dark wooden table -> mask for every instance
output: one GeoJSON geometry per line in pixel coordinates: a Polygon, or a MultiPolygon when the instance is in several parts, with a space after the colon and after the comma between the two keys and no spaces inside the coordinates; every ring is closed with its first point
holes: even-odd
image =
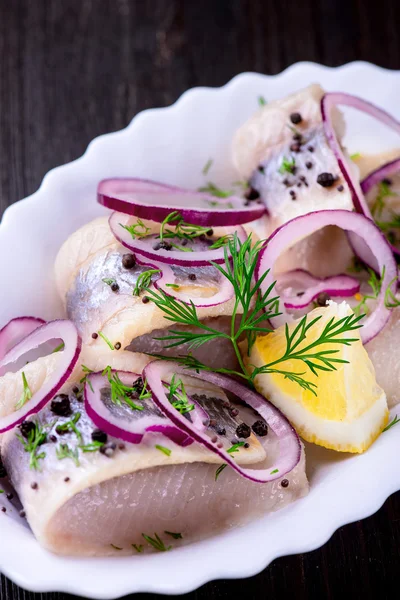
{"type": "MultiPolygon", "coordinates": [[[[149,107],[169,105],[188,88],[199,85],[220,86],[241,71],[251,70],[273,74],[300,60],[311,60],[334,66],[360,58],[393,69],[400,69],[400,2],[396,0],[363,1],[359,0],[201,0],[0,0],[0,214],[10,204],[36,190],[48,169],[81,156],[92,137],[124,127],[137,112],[149,107]]],[[[303,555],[278,559],[259,576],[247,580],[210,583],[186,597],[200,599],[234,598],[237,592],[245,599],[285,598],[340,599],[346,592],[353,598],[388,598],[391,586],[399,587],[400,553],[400,492],[390,498],[375,516],[340,529],[322,549],[303,555]]],[[[1,600],[33,599],[35,595],[24,592],[2,576],[0,591],[1,600]]],[[[47,599],[66,598],[65,594],[44,594],[47,599]]]]}

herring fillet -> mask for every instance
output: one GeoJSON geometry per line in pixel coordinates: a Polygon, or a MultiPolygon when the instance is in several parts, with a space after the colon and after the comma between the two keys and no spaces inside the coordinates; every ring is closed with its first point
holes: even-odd
{"type": "MultiPolygon", "coordinates": [[[[30,525],[36,537],[43,546],[56,553],[70,555],[106,555],[115,553],[115,547],[123,547],[122,553],[135,553],[132,544],[142,544],[142,533],[153,535],[156,530],[160,535],[165,531],[179,531],[183,536],[183,543],[189,543],[242,523],[251,518],[282,507],[307,493],[308,489],[303,452],[301,463],[285,477],[289,482],[288,488],[282,488],[278,481],[267,484],[256,484],[248,481],[227,467],[215,482],[216,469],[221,459],[196,443],[183,449],[159,434],[148,434],[141,445],[126,444],[117,450],[112,458],[96,453],[79,453],[79,467],[70,459],[59,460],[56,455],[56,449],[61,441],[72,446],[75,434],[60,435],[57,443],[48,442],[39,448],[47,454],[40,462],[41,470],[35,471],[29,468],[29,457],[16,437],[16,430],[2,435],[2,457],[11,481],[20,497],[30,525]],[[172,450],[171,456],[167,456],[154,447],[158,443],[172,450]]],[[[252,433],[249,449],[240,448],[236,456],[239,463],[260,465],[260,460],[272,465],[279,444],[270,433],[261,444],[252,433]]],[[[73,397],[73,410],[82,413],[78,425],[85,444],[91,441],[91,432],[94,427],[84,410],[83,403],[73,397]]],[[[114,357],[113,367],[138,371],[137,354],[122,351],[114,357]]],[[[40,377],[31,380],[33,393],[46,374],[46,366],[50,369],[54,367],[54,355],[39,359],[40,377]]],[[[55,432],[54,416],[46,406],[37,417],[42,424],[52,423],[49,435],[55,432]]],[[[198,393],[224,396],[209,384],[199,381],[198,393]]],[[[63,392],[68,392],[80,378],[81,372],[75,370],[63,392]]],[[[95,369],[99,359],[98,353],[90,352],[84,357],[95,369]]],[[[225,422],[228,434],[232,437],[236,425],[225,422]]],[[[19,381],[20,373],[8,375],[19,381]]],[[[66,418],[58,418],[58,423],[65,422],[66,418]]],[[[179,544],[172,540],[174,546],[179,544]]]]}

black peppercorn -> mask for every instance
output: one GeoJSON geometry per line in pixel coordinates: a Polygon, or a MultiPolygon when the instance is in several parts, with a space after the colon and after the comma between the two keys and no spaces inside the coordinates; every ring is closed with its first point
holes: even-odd
{"type": "Polygon", "coordinates": [[[78,386],[74,386],[72,390],[74,394],[78,394],[79,392],[80,391],[78,386]]]}
{"type": "Polygon", "coordinates": [[[100,448],[100,452],[106,456],[110,458],[112,457],[116,449],[116,444],[113,442],[109,442],[105,444],[100,448]]]}
{"type": "Polygon", "coordinates": [[[295,133],[293,136],[293,140],[296,142],[300,142],[300,144],[303,140],[302,135],[299,133],[295,133]]]}
{"type": "Polygon", "coordinates": [[[206,232],[209,237],[213,236],[214,232],[213,229],[210,229],[206,232]]]}
{"type": "Polygon", "coordinates": [[[70,481],[70,476],[69,478],[68,476],[64,478],[64,482],[66,482],[66,483],[70,481]]]}
{"type": "Polygon", "coordinates": [[[284,488],[287,488],[289,485],[289,481],[287,479],[283,479],[281,482],[281,486],[284,488]]]}
{"type": "Polygon", "coordinates": [[[316,304],[317,302],[318,306],[325,307],[330,299],[330,296],[325,292],[323,292],[318,295],[316,299],[316,304]]]}
{"type": "Polygon", "coordinates": [[[57,441],[57,437],[53,434],[52,433],[49,437],[50,441],[54,443],[58,442],[57,441]]]}
{"type": "Polygon", "coordinates": [[[344,186],[343,185],[340,185],[337,187],[337,191],[342,192],[344,190],[344,186]]]}
{"type": "Polygon", "coordinates": [[[311,146],[308,146],[309,153],[310,151],[311,153],[314,152],[314,147],[310,145],[311,146]]]}
{"type": "Polygon", "coordinates": [[[226,434],[226,428],[221,426],[219,426],[216,430],[217,434],[223,436],[227,435],[226,434]]]}
{"type": "Polygon", "coordinates": [[[71,406],[69,398],[67,394],[60,394],[55,396],[51,403],[51,411],[58,416],[68,417],[72,414],[71,406]]]}
{"type": "Polygon", "coordinates": [[[252,431],[253,429],[254,433],[260,437],[265,437],[268,433],[268,427],[267,423],[263,420],[258,420],[254,422],[252,426],[252,431]]]}
{"type": "Polygon", "coordinates": [[[301,148],[300,143],[296,142],[295,142],[290,145],[290,149],[292,152],[296,152],[296,153],[300,152],[301,148]]]}
{"type": "Polygon", "coordinates": [[[260,195],[258,191],[255,188],[251,187],[246,191],[245,196],[245,198],[248,200],[252,201],[258,199],[260,195]]]}
{"type": "Polygon", "coordinates": [[[99,429],[95,429],[92,433],[91,435],[92,441],[94,441],[102,443],[106,443],[108,438],[108,437],[106,433],[99,429]]]}
{"type": "Polygon", "coordinates": [[[296,192],[294,190],[290,190],[290,192],[289,192],[292,199],[293,200],[297,199],[296,198],[296,192]]]}
{"type": "Polygon", "coordinates": [[[98,334],[99,333],[94,332],[93,334],[92,332],[92,337],[93,339],[97,339],[99,337],[98,334]]]}
{"type": "Polygon", "coordinates": [[[251,445],[247,442],[246,442],[243,447],[246,449],[248,449],[250,446],[251,445]]]}
{"type": "Polygon", "coordinates": [[[290,114],[290,121],[294,124],[298,124],[303,121],[302,120],[301,114],[297,112],[295,112],[290,114]]]}
{"type": "Polygon", "coordinates": [[[6,512],[6,508],[3,506],[2,505],[1,510],[4,514],[6,512]]]}
{"type": "Polygon", "coordinates": [[[119,291],[119,287],[118,283],[114,282],[113,282],[110,287],[113,292],[115,292],[119,291]]]}
{"type": "Polygon", "coordinates": [[[189,280],[194,281],[197,279],[196,274],[192,273],[191,272],[188,276],[189,280]]]}
{"type": "Polygon", "coordinates": [[[37,482],[32,482],[31,485],[31,489],[35,490],[39,489],[37,488],[39,487],[37,482]]]}
{"type": "Polygon", "coordinates": [[[231,417],[234,418],[237,416],[238,416],[239,412],[236,408],[231,408],[229,412],[230,412],[231,417]]]}
{"type": "Polygon", "coordinates": [[[330,187],[334,184],[335,180],[335,178],[332,173],[324,172],[318,175],[317,179],[317,183],[323,187],[330,187]]]}
{"type": "Polygon", "coordinates": [[[311,169],[313,165],[311,161],[307,161],[305,164],[306,168],[309,170],[311,169]]]}
{"type": "Polygon", "coordinates": [[[114,349],[117,350],[121,349],[121,344],[122,343],[118,342],[114,345],[114,349]]]}
{"type": "Polygon", "coordinates": [[[125,269],[131,269],[135,267],[136,265],[136,260],[134,255],[127,253],[129,254],[124,254],[122,258],[122,264],[125,269]]]}
{"type": "Polygon", "coordinates": [[[246,423],[242,423],[237,427],[236,432],[236,434],[238,438],[243,438],[245,439],[251,436],[251,429],[246,423]]]}
{"type": "Polygon", "coordinates": [[[23,437],[27,439],[29,438],[30,433],[34,431],[35,429],[35,424],[31,421],[24,421],[20,424],[19,428],[23,437]]]}
{"type": "Polygon", "coordinates": [[[148,297],[147,296],[143,296],[142,301],[142,303],[146,304],[150,301],[148,297]]]}

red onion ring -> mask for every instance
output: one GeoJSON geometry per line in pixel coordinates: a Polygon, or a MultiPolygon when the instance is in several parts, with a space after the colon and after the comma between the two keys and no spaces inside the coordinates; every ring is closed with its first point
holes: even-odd
{"type": "Polygon", "coordinates": [[[0,362],[8,351],[14,347],[19,342],[45,322],[43,319],[29,316],[25,316],[12,319],[0,330],[0,362]]]}
{"type": "MultiPolygon", "coordinates": [[[[192,252],[187,252],[175,249],[168,250],[162,249],[156,250],[152,247],[157,241],[155,238],[148,236],[141,238],[133,239],[131,234],[120,224],[125,225],[129,223],[129,218],[117,212],[113,212],[109,219],[109,226],[114,236],[121,244],[137,254],[158,262],[175,265],[184,266],[207,266],[211,262],[224,263],[224,247],[216,249],[196,249],[192,252]]],[[[241,226],[237,228],[227,228],[223,235],[233,234],[236,230],[239,239],[244,242],[247,237],[245,231],[241,226]]],[[[204,242],[197,240],[197,246],[204,246],[204,242]]]]}
{"type": "MultiPolygon", "coordinates": [[[[123,417],[119,417],[111,413],[101,399],[101,390],[108,386],[108,380],[99,372],[89,375],[84,388],[85,408],[88,415],[95,424],[99,428],[109,435],[133,444],[140,444],[147,432],[156,432],[162,434],[177,444],[184,447],[193,443],[191,436],[178,427],[171,423],[169,419],[161,416],[153,415],[142,415],[138,410],[138,419],[130,421],[123,417]]],[[[196,430],[204,431],[209,423],[209,418],[207,413],[194,399],[189,396],[190,403],[194,404],[195,408],[190,413],[192,425],[196,430]]],[[[141,376],[137,374],[123,371],[112,371],[117,374],[124,385],[132,385],[132,381],[141,376]]]]}
{"type": "MultiPolygon", "coordinates": [[[[335,225],[360,237],[375,255],[381,276],[384,270],[381,288],[376,307],[372,314],[367,317],[361,330],[361,338],[364,344],[377,335],[385,325],[391,312],[385,305],[385,292],[390,287],[392,291],[396,293],[397,266],[389,245],[379,229],[370,219],[363,215],[344,210],[327,210],[313,212],[296,218],[288,222],[275,231],[267,241],[260,253],[255,275],[257,279],[269,269],[261,287],[261,291],[266,291],[275,280],[272,271],[275,262],[283,252],[300,240],[328,225],[335,225]]],[[[271,325],[277,326],[292,319],[281,306],[282,316],[271,319],[271,325]]]]}
{"type": "Polygon", "coordinates": [[[296,432],[281,412],[259,394],[233,379],[223,375],[205,371],[197,372],[183,367],[177,363],[158,361],[153,361],[145,367],[143,374],[152,393],[154,402],[175,425],[209,450],[221,457],[222,461],[228,464],[241,475],[254,482],[265,483],[279,479],[292,470],[298,464],[301,454],[301,445],[296,432]],[[198,430],[182,415],[172,407],[165,393],[163,382],[170,373],[189,376],[207,381],[234,394],[259,413],[267,422],[271,429],[278,438],[280,453],[274,465],[266,469],[254,469],[245,468],[237,464],[233,456],[224,449],[218,448],[205,433],[198,430]]]}
{"type": "Polygon", "coordinates": [[[315,277],[305,270],[299,269],[283,273],[278,276],[277,287],[279,291],[281,287],[285,288],[279,293],[286,309],[301,309],[305,308],[316,298],[322,293],[326,293],[333,297],[348,297],[352,296],[358,292],[360,288],[360,284],[358,280],[346,274],[324,278],[319,278],[315,277]],[[289,291],[293,286],[297,286],[301,287],[301,292],[294,293],[289,291]]]}
{"type": "Polygon", "coordinates": [[[39,412],[54,396],[71,375],[73,369],[77,362],[81,349],[81,340],[74,324],[67,320],[54,320],[38,327],[22,340],[10,349],[0,361],[0,369],[3,375],[3,369],[10,365],[27,352],[53,339],[61,339],[64,343],[64,349],[59,352],[59,361],[55,370],[49,380],[36,392],[32,396],[23,407],[7,416],[0,418],[0,433],[10,430],[25,420],[29,415],[39,412]]]}
{"type": "Polygon", "coordinates": [[[102,180],[98,185],[97,198],[99,203],[113,210],[127,214],[161,223],[172,211],[179,211],[185,221],[198,225],[209,226],[233,226],[250,222],[262,216],[265,212],[265,207],[261,204],[254,203],[250,206],[245,206],[242,198],[235,196],[231,196],[227,198],[217,198],[209,194],[189,190],[138,178],[114,178],[102,180]],[[217,201],[218,206],[214,207],[217,201]]]}
{"type": "Polygon", "coordinates": [[[356,210],[371,218],[371,213],[363,195],[362,190],[357,180],[352,176],[348,167],[347,162],[336,135],[331,118],[331,110],[338,105],[345,105],[361,111],[375,118],[400,134],[400,123],[393,117],[385,111],[369,102],[352,95],[338,92],[332,92],[324,95],[321,101],[321,110],[324,129],[328,142],[333,152],[337,159],[340,170],[352,193],[353,202],[356,210]]]}

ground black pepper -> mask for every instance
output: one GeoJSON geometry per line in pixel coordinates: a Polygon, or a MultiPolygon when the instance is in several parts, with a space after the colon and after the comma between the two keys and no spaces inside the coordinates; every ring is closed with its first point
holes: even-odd
{"type": "Polygon", "coordinates": [[[19,513],[19,515],[21,518],[25,518],[26,516],[26,512],[23,510],[22,509],[19,513]]]}
{"type": "Polygon", "coordinates": [[[314,147],[310,145],[308,148],[308,151],[312,153],[313,151],[314,153],[314,147]]]}
{"type": "Polygon", "coordinates": [[[317,176],[317,183],[323,187],[331,187],[335,181],[335,178],[332,173],[325,172],[321,173],[317,176]]]}
{"type": "Polygon", "coordinates": [[[254,433],[260,437],[265,437],[268,433],[268,426],[266,422],[262,420],[258,420],[254,422],[252,426],[252,431],[253,429],[254,433]]]}
{"type": "Polygon", "coordinates": [[[287,479],[283,479],[281,482],[281,486],[284,488],[287,488],[289,485],[289,481],[287,479]]]}
{"type": "Polygon", "coordinates": [[[51,410],[55,415],[60,416],[66,417],[71,415],[72,411],[70,402],[69,398],[67,394],[59,394],[52,399],[51,406],[51,410]]]}
{"type": "Polygon", "coordinates": [[[96,429],[92,432],[91,437],[92,441],[94,441],[102,443],[106,443],[108,438],[107,434],[101,430],[100,429],[96,429]]]}
{"type": "Polygon", "coordinates": [[[243,438],[245,439],[251,436],[251,429],[246,423],[242,423],[237,427],[236,432],[236,434],[238,438],[243,438]]]}
{"type": "Polygon", "coordinates": [[[122,260],[122,264],[125,269],[131,269],[136,266],[136,260],[134,255],[129,253],[123,255],[122,260]]]}
{"type": "Polygon", "coordinates": [[[298,124],[302,122],[302,117],[300,113],[296,112],[290,114],[290,120],[294,125],[298,124]]]}
{"type": "Polygon", "coordinates": [[[11,493],[7,493],[6,496],[6,497],[10,502],[13,498],[15,496],[11,493]]]}

